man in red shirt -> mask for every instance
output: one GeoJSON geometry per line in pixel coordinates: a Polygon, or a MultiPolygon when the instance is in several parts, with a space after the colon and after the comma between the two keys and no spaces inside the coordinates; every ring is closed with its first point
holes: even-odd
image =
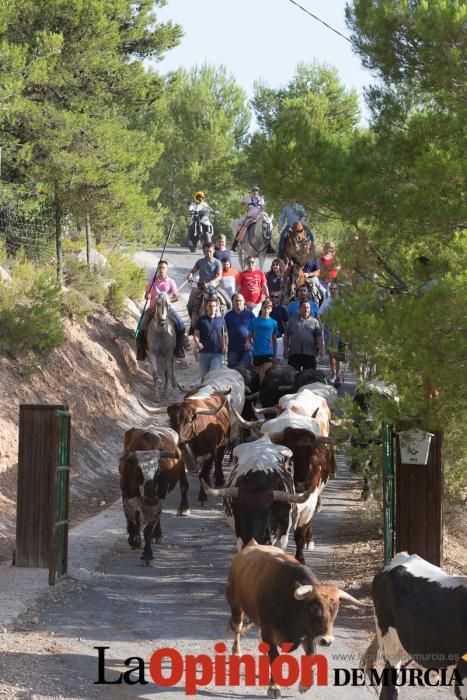
{"type": "Polygon", "coordinates": [[[257,317],[261,307],[262,300],[269,296],[266,277],[264,273],[260,270],[255,269],[256,264],[256,260],[252,255],[245,259],[246,269],[236,275],[236,285],[237,291],[243,295],[245,300],[245,306],[252,311],[257,317]]]}

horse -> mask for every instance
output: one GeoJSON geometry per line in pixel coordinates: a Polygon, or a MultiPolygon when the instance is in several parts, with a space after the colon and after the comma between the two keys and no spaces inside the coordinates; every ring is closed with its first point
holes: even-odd
{"type": "Polygon", "coordinates": [[[308,236],[304,228],[300,222],[296,222],[287,232],[284,245],[284,254],[285,262],[292,260],[298,263],[302,266],[306,263],[311,256],[313,251],[313,245],[308,236]]]}
{"type": "Polygon", "coordinates": [[[263,269],[264,262],[266,257],[268,248],[271,242],[273,215],[269,216],[266,212],[261,212],[257,218],[248,228],[245,237],[238,245],[238,252],[241,269],[244,270],[245,266],[244,262],[248,256],[253,256],[258,259],[259,265],[259,269],[263,269]]]}
{"type": "Polygon", "coordinates": [[[176,341],[175,326],[169,315],[169,301],[166,292],[162,292],[157,295],[154,307],[154,313],[148,324],[147,331],[147,339],[148,357],[152,370],[152,375],[155,388],[157,394],[158,383],[163,381],[164,383],[160,390],[161,399],[165,397],[167,390],[168,382],[170,377],[173,389],[177,386],[174,370],[175,359],[174,352],[176,341]]]}

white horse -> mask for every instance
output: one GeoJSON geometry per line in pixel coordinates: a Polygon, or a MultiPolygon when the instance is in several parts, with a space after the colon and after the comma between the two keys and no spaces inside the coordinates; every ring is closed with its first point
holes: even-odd
{"type": "Polygon", "coordinates": [[[174,362],[175,364],[174,352],[176,341],[176,337],[174,324],[170,317],[169,312],[170,307],[167,293],[163,292],[157,295],[154,308],[154,316],[150,319],[147,329],[147,339],[148,357],[152,370],[152,374],[155,388],[157,393],[158,382],[165,382],[160,388],[160,394],[161,398],[165,397],[167,389],[170,374],[171,383],[174,388],[177,386],[174,370],[174,362]]]}
{"type": "Polygon", "coordinates": [[[251,255],[258,259],[259,269],[263,269],[264,262],[267,254],[268,247],[271,242],[273,215],[269,216],[266,212],[261,212],[254,223],[249,226],[243,240],[238,245],[238,252],[241,269],[244,270],[245,265],[244,260],[251,255]]]}

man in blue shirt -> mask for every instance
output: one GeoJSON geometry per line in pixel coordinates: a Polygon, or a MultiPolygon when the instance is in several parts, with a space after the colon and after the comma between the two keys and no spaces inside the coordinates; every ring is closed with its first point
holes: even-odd
{"type": "MultiPolygon", "coordinates": [[[[300,305],[303,301],[308,301],[309,299],[308,287],[305,285],[301,285],[297,290],[296,299],[290,302],[288,306],[287,311],[289,319],[299,315],[300,305]]],[[[317,303],[310,300],[311,312],[311,316],[315,318],[319,317],[319,307],[317,303]]]]}
{"type": "Polygon", "coordinates": [[[206,309],[206,314],[199,317],[196,323],[194,333],[194,344],[199,353],[199,361],[201,380],[202,382],[208,372],[222,367],[224,354],[227,352],[227,331],[223,317],[216,316],[217,306],[217,299],[208,299],[205,305],[206,309]]]}
{"type": "Polygon", "coordinates": [[[228,368],[234,368],[239,365],[250,367],[252,364],[252,354],[250,349],[245,350],[245,344],[248,334],[248,327],[250,322],[255,316],[250,310],[245,308],[245,300],[242,294],[236,293],[232,298],[232,304],[233,308],[225,315],[224,319],[228,335],[228,368]]]}

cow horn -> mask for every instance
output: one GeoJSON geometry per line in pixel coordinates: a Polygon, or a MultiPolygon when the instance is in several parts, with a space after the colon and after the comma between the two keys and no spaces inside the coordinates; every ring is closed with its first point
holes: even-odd
{"type": "Polygon", "coordinates": [[[277,404],[276,406],[263,408],[264,407],[253,407],[253,411],[256,413],[261,413],[265,415],[270,414],[278,415],[279,411],[279,407],[277,404]]]}
{"type": "Polygon", "coordinates": [[[285,502],[290,504],[292,503],[301,504],[305,503],[308,499],[312,492],[312,489],[310,489],[304,493],[298,494],[290,494],[284,491],[273,491],[273,500],[276,501],[285,502]]]}
{"type": "Polygon", "coordinates": [[[163,407],[151,407],[146,405],[137,397],[138,402],[144,410],[150,414],[157,415],[157,414],[161,414],[167,412],[167,406],[163,407]]]}
{"type": "Polygon", "coordinates": [[[248,394],[245,396],[245,400],[252,400],[257,399],[260,393],[259,391],[256,392],[248,394]]]}
{"type": "Polygon", "coordinates": [[[220,407],[216,408],[217,407],[214,407],[210,409],[206,409],[196,408],[195,410],[195,414],[199,416],[205,415],[208,416],[212,416],[217,414],[225,405],[226,404],[226,400],[225,400],[220,407]]]}
{"type": "Polygon", "coordinates": [[[342,601],[347,601],[351,604],[357,607],[370,607],[365,603],[363,602],[358,600],[349,594],[344,591],[340,589],[338,589],[339,599],[342,601]]]}
{"type": "Polygon", "coordinates": [[[294,594],[294,598],[297,600],[302,600],[306,598],[311,594],[313,590],[313,586],[311,585],[302,585],[295,589],[294,594]]]}
{"type": "Polygon", "coordinates": [[[279,391],[286,391],[293,390],[293,385],[279,385],[278,388],[279,391]]]}
{"type": "Polygon", "coordinates": [[[176,459],[180,459],[181,453],[178,447],[176,451],[155,449],[151,450],[139,450],[127,453],[126,457],[134,457],[140,462],[152,463],[151,461],[155,462],[162,458],[176,459]]]}
{"type": "Polygon", "coordinates": [[[249,421],[245,420],[238,412],[234,407],[232,407],[235,414],[241,425],[250,429],[254,429],[261,426],[265,421],[266,420],[249,421]]]}
{"type": "Polygon", "coordinates": [[[201,483],[204,491],[206,495],[217,496],[224,498],[228,497],[233,498],[238,497],[238,487],[230,487],[220,488],[214,489],[207,485],[204,479],[200,478],[201,483]]]}

